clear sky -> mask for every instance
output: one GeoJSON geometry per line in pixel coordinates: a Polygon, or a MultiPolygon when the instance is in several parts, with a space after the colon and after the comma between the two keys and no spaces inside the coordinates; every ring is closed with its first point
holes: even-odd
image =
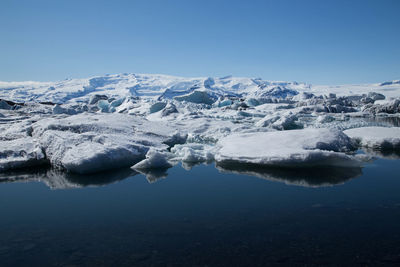
{"type": "Polygon", "coordinates": [[[181,76],[223,76],[227,75],[257,77],[269,80],[293,80],[318,84],[367,83],[400,79],[400,0],[359,0],[300,0],[294,1],[278,0],[274,1],[230,0],[196,0],[174,1],[164,0],[122,1],[112,0],[80,1],[38,0],[32,1],[0,0],[0,80],[6,81],[37,80],[41,81],[88,77],[98,75],[128,72],[137,73],[157,73],[181,76]]]}

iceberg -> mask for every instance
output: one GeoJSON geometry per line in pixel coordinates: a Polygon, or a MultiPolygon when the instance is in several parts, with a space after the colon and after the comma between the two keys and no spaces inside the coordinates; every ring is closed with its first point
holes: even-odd
{"type": "Polygon", "coordinates": [[[363,162],[362,156],[345,154],[355,149],[354,145],[350,138],[342,132],[338,130],[325,128],[315,129],[309,129],[285,131],[279,132],[266,132],[233,134],[219,140],[217,144],[220,148],[215,156],[216,162],[221,165],[233,163],[233,162],[260,165],[293,167],[304,166],[339,166],[343,167],[352,166],[361,166],[363,162]]]}
{"type": "Polygon", "coordinates": [[[344,133],[350,137],[358,141],[361,146],[374,149],[383,150],[396,150],[400,149],[400,128],[396,127],[362,127],[360,128],[356,128],[345,130],[344,133]]]}
{"type": "Polygon", "coordinates": [[[32,135],[38,140],[48,159],[53,166],[65,169],[68,171],[79,173],[85,173],[96,172],[104,170],[131,166],[144,158],[148,150],[152,147],[167,148],[163,142],[169,140],[173,133],[173,129],[160,122],[156,122],[150,123],[142,119],[131,117],[127,117],[121,114],[80,114],[61,119],[53,119],[53,118],[42,120],[34,124],[32,135]]]}
{"type": "Polygon", "coordinates": [[[214,103],[216,101],[208,95],[206,91],[202,91],[196,90],[186,95],[178,96],[174,97],[174,99],[180,101],[185,101],[200,104],[205,104],[210,105],[214,103]]]}
{"type": "Polygon", "coordinates": [[[160,152],[155,150],[156,149],[150,148],[146,155],[146,159],[143,160],[134,165],[132,168],[137,170],[156,169],[164,169],[172,167],[172,165],[168,161],[169,156],[165,153],[160,152]]]}

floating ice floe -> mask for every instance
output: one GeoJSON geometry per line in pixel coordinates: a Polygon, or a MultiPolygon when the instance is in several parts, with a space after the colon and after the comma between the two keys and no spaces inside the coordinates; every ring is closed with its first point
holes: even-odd
{"type": "Polygon", "coordinates": [[[366,147],[375,149],[392,150],[396,149],[400,149],[400,128],[396,127],[364,127],[360,128],[356,128],[345,130],[344,133],[350,137],[360,142],[360,145],[366,147]]]}
{"type": "Polygon", "coordinates": [[[146,155],[146,159],[143,160],[134,165],[132,168],[137,170],[156,169],[164,169],[172,167],[172,166],[173,165],[168,162],[168,158],[171,158],[171,155],[169,155],[165,152],[163,153],[152,148],[149,150],[146,155]]]}
{"type": "Polygon", "coordinates": [[[42,120],[34,124],[32,135],[36,138],[43,149],[48,159],[53,166],[63,168],[69,171],[79,173],[86,173],[122,167],[131,166],[135,163],[143,159],[148,150],[152,147],[159,148],[165,148],[168,146],[162,143],[168,140],[173,134],[173,129],[160,122],[149,122],[139,118],[118,114],[82,114],[59,119],[52,118],[42,120]]]}
{"type": "Polygon", "coordinates": [[[214,157],[218,164],[224,164],[237,163],[276,166],[319,166],[323,165],[332,166],[359,166],[363,163],[361,156],[356,156],[345,154],[355,148],[349,137],[342,132],[334,129],[320,128],[322,129],[311,129],[295,130],[276,132],[266,132],[242,134],[234,134],[220,139],[216,146],[221,147],[214,157]]]}

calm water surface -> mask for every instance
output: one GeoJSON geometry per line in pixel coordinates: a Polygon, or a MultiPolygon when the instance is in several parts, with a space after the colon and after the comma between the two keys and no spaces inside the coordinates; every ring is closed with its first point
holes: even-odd
{"type": "Polygon", "coordinates": [[[20,173],[3,175],[0,189],[0,266],[7,266],[108,266],[112,265],[157,266],[214,266],[319,265],[338,266],[400,265],[400,161],[396,159],[378,159],[362,169],[320,169],[301,171],[267,170],[240,167],[217,170],[214,165],[198,165],[188,172],[179,165],[167,170],[168,176],[162,172],[144,175],[125,170],[89,177],[67,176],[47,170],[26,174],[20,173]],[[53,189],[59,187],[72,187],[68,189],[53,189]]]}

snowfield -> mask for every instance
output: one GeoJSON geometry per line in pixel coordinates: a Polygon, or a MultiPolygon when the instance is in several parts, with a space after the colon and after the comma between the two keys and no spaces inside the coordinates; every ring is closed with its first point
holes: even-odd
{"type": "MultiPolygon", "coordinates": [[[[215,162],[221,170],[242,171],[231,166],[248,166],[298,168],[314,166],[322,167],[361,168],[370,158],[369,154],[376,156],[379,150],[399,150],[400,143],[400,83],[395,81],[366,85],[332,86],[317,86],[294,82],[278,82],[228,76],[220,78],[186,78],[163,75],[122,74],[82,79],[72,79],[56,82],[0,82],[0,172],[43,166],[52,166],[51,171],[70,175],[74,173],[85,174],[130,167],[137,172],[144,173],[150,182],[166,176],[165,170],[180,162],[186,168],[204,162],[215,162]],[[357,150],[362,147],[371,148],[377,153],[356,154],[357,150]]],[[[257,175],[274,179],[276,175],[263,171],[267,175],[257,175]]]]}

